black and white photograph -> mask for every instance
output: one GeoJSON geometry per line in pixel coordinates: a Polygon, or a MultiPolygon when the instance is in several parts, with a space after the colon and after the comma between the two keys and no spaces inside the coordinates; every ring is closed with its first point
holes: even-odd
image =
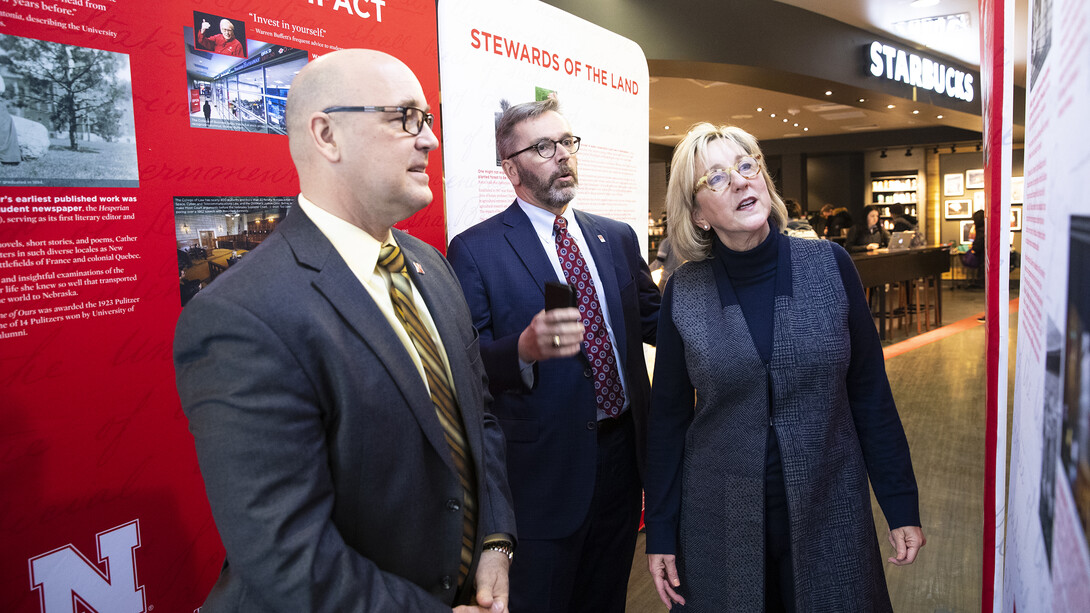
{"type": "Polygon", "coordinates": [[[124,54],[21,37],[0,34],[0,185],[16,186],[138,187],[139,183],[129,57],[124,54]]]}
{"type": "Polygon", "coordinates": [[[965,189],[983,189],[985,185],[985,180],[984,169],[973,169],[965,171],[965,189]]]}
{"type": "Polygon", "coordinates": [[[964,176],[960,173],[944,174],[944,187],[943,196],[962,196],[964,193],[964,176]]]}

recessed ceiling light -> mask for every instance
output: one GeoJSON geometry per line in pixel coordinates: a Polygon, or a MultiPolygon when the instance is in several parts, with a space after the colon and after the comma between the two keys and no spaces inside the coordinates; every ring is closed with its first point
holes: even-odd
{"type": "Polygon", "coordinates": [[[784,123],[787,123],[788,121],[787,117],[786,119],[785,117],[783,120],[784,123]]]}
{"type": "Polygon", "coordinates": [[[763,107],[757,107],[756,110],[757,112],[761,112],[763,111],[763,107]]]}
{"type": "Polygon", "coordinates": [[[771,118],[775,118],[776,116],[776,114],[775,113],[771,113],[770,116],[771,118]]]}
{"type": "Polygon", "coordinates": [[[942,115],[937,115],[937,119],[943,119],[944,116],[942,115]]]}
{"type": "Polygon", "coordinates": [[[888,106],[887,104],[887,109],[891,109],[895,108],[895,105],[891,104],[889,104],[888,106]]]}
{"type": "Polygon", "coordinates": [[[665,130],[669,130],[671,126],[667,125],[665,126],[664,127],[665,130]]]}
{"type": "Polygon", "coordinates": [[[798,127],[798,123],[794,123],[793,126],[794,127],[798,127]]]}
{"type": "Polygon", "coordinates": [[[862,103],[865,102],[866,99],[864,98],[860,98],[859,97],[858,102],[862,103]]]}
{"type": "Polygon", "coordinates": [[[827,90],[825,93],[826,96],[828,96],[832,95],[833,92],[831,90],[827,90]]]}
{"type": "Polygon", "coordinates": [[[917,115],[915,114],[919,114],[919,111],[918,110],[914,110],[913,109],[912,114],[917,115]]]}
{"type": "Polygon", "coordinates": [[[804,127],[806,128],[803,128],[803,131],[808,131],[808,127],[804,127]]]}

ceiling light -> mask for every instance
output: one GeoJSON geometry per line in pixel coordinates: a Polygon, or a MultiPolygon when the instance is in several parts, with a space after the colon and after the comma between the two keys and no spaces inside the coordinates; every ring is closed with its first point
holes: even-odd
{"type": "Polygon", "coordinates": [[[787,118],[783,118],[783,122],[786,123],[788,122],[788,119],[787,118]]]}
{"type": "Polygon", "coordinates": [[[804,127],[803,130],[804,131],[808,131],[808,127],[804,127]]]}
{"type": "Polygon", "coordinates": [[[944,116],[940,114],[941,115],[937,115],[936,119],[943,119],[944,116]]]}
{"type": "Polygon", "coordinates": [[[793,126],[794,127],[798,127],[798,123],[794,123],[793,126]]]}
{"type": "Polygon", "coordinates": [[[771,112],[770,117],[775,118],[776,116],[776,114],[771,112]]]}
{"type": "Polygon", "coordinates": [[[756,110],[757,112],[761,112],[763,111],[763,107],[757,107],[756,110]]]}
{"type": "Polygon", "coordinates": [[[919,112],[918,110],[914,110],[913,109],[912,114],[916,115],[920,113],[919,112]]]}
{"type": "Polygon", "coordinates": [[[891,104],[889,104],[888,106],[887,104],[887,109],[891,109],[895,108],[895,105],[891,104]]]}
{"type": "Polygon", "coordinates": [[[865,98],[860,98],[859,97],[858,102],[862,103],[865,102],[865,98]]]}
{"type": "Polygon", "coordinates": [[[664,125],[664,130],[669,130],[671,126],[667,125],[665,127],[664,125]]]}
{"type": "Polygon", "coordinates": [[[884,149],[881,150],[880,158],[886,158],[887,156],[886,150],[884,149]]]}
{"type": "Polygon", "coordinates": [[[826,96],[831,96],[833,92],[831,90],[827,90],[825,93],[826,96]]]}
{"type": "Polygon", "coordinates": [[[905,157],[911,157],[912,155],[912,148],[910,147],[906,149],[905,157]]]}

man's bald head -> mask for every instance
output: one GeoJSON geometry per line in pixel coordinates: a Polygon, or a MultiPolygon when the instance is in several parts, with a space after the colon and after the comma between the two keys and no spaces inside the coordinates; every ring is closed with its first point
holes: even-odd
{"type": "Polygon", "coordinates": [[[395,57],[379,51],[364,49],[343,49],[322,56],[308,63],[293,79],[286,104],[285,119],[292,158],[298,166],[313,153],[308,145],[311,118],[314,113],[335,105],[377,104],[373,101],[368,101],[368,85],[381,75],[382,71],[397,67],[409,71],[408,67],[395,57]]]}
{"type": "Polygon", "coordinates": [[[294,78],[288,96],[285,117],[291,154],[299,175],[301,193],[318,206],[363,229],[380,240],[394,223],[406,219],[431,201],[430,179],[427,173],[428,155],[439,143],[429,124],[422,124],[419,134],[405,128],[405,112],[399,107],[411,107],[427,113],[429,109],[421,84],[409,67],[395,57],[379,51],[352,49],[333,52],[308,63],[294,78]],[[389,110],[338,109],[327,113],[323,110],[333,107],[385,107],[389,110]]]}

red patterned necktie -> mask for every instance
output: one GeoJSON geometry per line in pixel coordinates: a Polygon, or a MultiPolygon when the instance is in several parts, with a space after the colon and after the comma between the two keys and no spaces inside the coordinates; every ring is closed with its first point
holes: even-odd
{"type": "Polygon", "coordinates": [[[602,315],[602,304],[598,298],[594,283],[586,263],[576,242],[567,231],[567,221],[561,216],[556,216],[553,226],[558,256],[568,282],[577,289],[578,306],[584,328],[584,348],[592,369],[598,408],[614,418],[620,415],[625,399],[612,346],[602,315]]]}

